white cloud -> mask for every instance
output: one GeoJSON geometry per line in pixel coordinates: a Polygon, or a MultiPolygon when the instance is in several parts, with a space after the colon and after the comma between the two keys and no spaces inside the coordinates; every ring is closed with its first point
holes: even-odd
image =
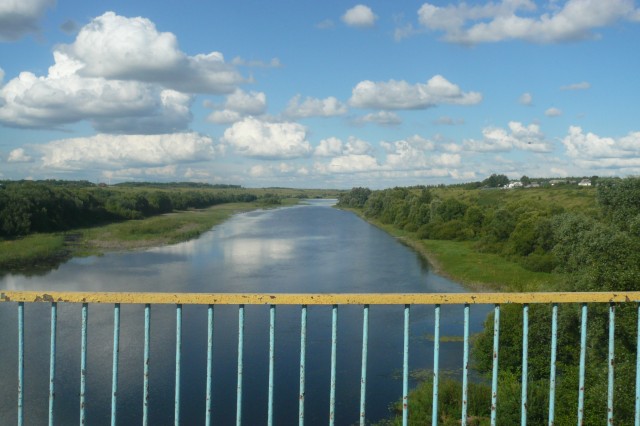
{"type": "Polygon", "coordinates": [[[357,117],[354,121],[356,124],[373,123],[377,124],[381,126],[393,126],[401,124],[402,120],[396,113],[388,111],[379,111],[374,113],[370,113],[360,117],[357,117]]]}
{"type": "Polygon", "coordinates": [[[352,136],[350,136],[347,142],[344,147],[344,154],[351,155],[358,155],[371,154],[373,150],[372,145],[365,141],[352,136]]]}
{"type": "Polygon", "coordinates": [[[455,169],[461,166],[461,155],[458,153],[443,153],[435,152],[436,146],[434,142],[417,135],[405,139],[392,142],[382,142],[381,144],[387,152],[386,160],[382,167],[389,171],[415,171],[420,172],[427,170],[437,175],[444,176],[450,175],[455,172],[455,169]]]}
{"type": "Polygon", "coordinates": [[[544,114],[549,117],[557,117],[562,115],[562,111],[560,109],[553,107],[551,107],[546,110],[544,114]]]}
{"type": "Polygon", "coordinates": [[[48,143],[39,148],[43,155],[42,160],[42,167],[65,170],[84,170],[93,168],[104,169],[118,169],[146,167],[161,167],[178,163],[184,163],[209,160],[213,158],[214,153],[213,140],[209,137],[194,133],[178,133],[158,135],[116,135],[100,134],[89,137],[83,137],[59,140],[48,143]]]}
{"type": "Polygon", "coordinates": [[[341,140],[335,137],[331,137],[326,139],[321,140],[319,144],[314,151],[314,155],[318,157],[333,157],[337,156],[342,155],[343,151],[343,144],[341,140]]]}
{"type": "Polygon", "coordinates": [[[102,172],[102,176],[109,179],[126,180],[138,178],[142,177],[146,178],[150,177],[155,178],[159,177],[164,178],[176,176],[177,167],[174,165],[167,165],[169,166],[158,167],[136,168],[129,168],[117,170],[106,170],[102,172]]]}
{"type": "Polygon", "coordinates": [[[56,53],[56,65],[50,68],[49,77],[38,77],[28,72],[23,72],[0,89],[0,123],[16,127],[54,128],[84,120],[90,120],[97,131],[132,133],[164,133],[185,129],[191,119],[190,105],[191,96],[150,84],[119,80],[109,81],[102,78],[84,78],[72,73],[68,74],[62,71],[72,66],[66,56],[56,53]]]}
{"type": "Polygon", "coordinates": [[[318,157],[332,157],[356,155],[368,155],[373,152],[373,148],[370,143],[350,135],[347,142],[343,143],[340,139],[333,137],[321,140],[319,144],[314,151],[314,155],[318,157]]]}
{"type": "Polygon", "coordinates": [[[446,116],[442,116],[433,121],[434,124],[441,125],[452,125],[450,126],[464,124],[464,119],[455,119],[451,117],[446,116]]]}
{"type": "Polygon", "coordinates": [[[174,34],[167,32],[158,32],[153,22],[143,17],[129,18],[106,12],[82,28],[73,44],[57,46],[57,50],[67,56],[79,65],[77,72],[81,76],[123,80],[131,80],[161,84],[165,87],[188,93],[212,93],[217,94],[230,93],[244,80],[232,65],[225,63],[223,55],[218,52],[188,56],[179,49],[178,42],[174,34]]]}
{"type": "Polygon", "coordinates": [[[235,123],[224,132],[223,141],[233,147],[239,154],[249,157],[268,159],[279,159],[305,157],[311,154],[312,150],[311,146],[306,139],[306,131],[305,127],[297,123],[288,122],[274,123],[263,122],[253,117],[249,117],[235,123]]]}
{"type": "Polygon", "coordinates": [[[321,117],[329,117],[343,115],[347,113],[347,107],[337,99],[334,97],[329,97],[324,99],[320,99],[308,97],[301,103],[300,102],[301,95],[296,95],[290,100],[284,113],[287,117],[296,118],[321,117]]]}
{"type": "Polygon", "coordinates": [[[7,162],[13,162],[17,163],[30,162],[32,161],[32,157],[26,154],[25,150],[22,148],[18,148],[11,151],[7,159],[7,162]]]}
{"type": "Polygon", "coordinates": [[[520,104],[528,106],[532,105],[533,99],[532,95],[529,93],[524,93],[520,96],[519,101],[520,104]]]}
{"type": "Polygon", "coordinates": [[[355,173],[375,171],[380,170],[380,166],[374,156],[363,154],[352,154],[333,158],[328,164],[315,163],[314,169],[321,174],[342,173],[355,173]]]}
{"type": "Polygon", "coordinates": [[[410,84],[405,81],[391,80],[387,82],[373,82],[368,80],[362,81],[353,88],[350,102],[352,106],[360,108],[383,109],[423,109],[442,104],[451,104],[470,105],[479,103],[482,99],[482,94],[475,92],[462,92],[458,86],[450,82],[440,75],[436,75],[425,83],[410,84]]]}
{"type": "Polygon", "coordinates": [[[591,84],[587,82],[579,82],[581,83],[569,84],[571,85],[562,86],[560,89],[564,91],[571,90],[586,90],[590,88],[591,84]]]}
{"type": "Polygon", "coordinates": [[[483,129],[483,140],[478,140],[470,139],[464,141],[464,147],[469,150],[479,152],[504,151],[510,151],[514,149],[518,149],[542,153],[551,151],[553,147],[551,142],[547,141],[538,124],[532,124],[525,126],[519,122],[511,121],[508,125],[509,129],[491,127],[483,129]]]}
{"type": "Polygon", "coordinates": [[[208,116],[207,120],[219,124],[230,124],[239,121],[243,118],[250,115],[257,116],[264,114],[267,108],[266,95],[262,92],[245,92],[240,89],[236,89],[236,91],[228,96],[222,110],[215,111],[208,116]]]}
{"type": "Polygon", "coordinates": [[[304,167],[300,167],[286,163],[280,163],[278,164],[263,164],[255,165],[250,168],[249,173],[252,177],[260,178],[278,176],[297,175],[304,176],[308,174],[308,170],[304,167]]]}
{"type": "Polygon", "coordinates": [[[46,9],[56,4],[54,0],[5,0],[0,3],[0,41],[15,41],[27,34],[39,31],[39,22],[46,9]]]}
{"type": "MultiPolygon", "coordinates": [[[[179,50],[174,34],[158,32],[152,22],[144,18],[125,18],[108,11],[81,29],[73,44],[56,46],[53,53],[54,61],[46,76],[39,77],[29,72],[23,72],[0,88],[0,123],[14,127],[57,128],[84,120],[89,121],[97,131],[104,133],[160,134],[186,130],[192,119],[190,108],[194,92],[207,93],[232,93],[243,80],[231,65],[225,63],[221,54],[216,52],[204,55],[188,56],[179,50]]],[[[243,110],[256,110],[256,103],[242,106],[243,110]]],[[[235,105],[242,103],[242,98],[235,105]]]]}
{"type": "Polygon", "coordinates": [[[595,37],[593,30],[607,26],[624,19],[631,20],[636,13],[633,0],[609,0],[605,1],[583,0],[567,0],[562,7],[558,7],[550,13],[535,14],[537,7],[532,0],[503,0],[482,5],[471,5],[463,3],[441,7],[426,3],[418,11],[419,22],[428,29],[444,32],[444,39],[451,42],[469,44],[517,39],[541,43],[551,43],[591,38],[595,37]],[[519,12],[525,12],[523,17],[519,12]]]}
{"type": "Polygon", "coordinates": [[[606,159],[617,159],[621,162],[633,160],[637,160],[640,155],[640,132],[631,132],[627,136],[617,139],[609,137],[602,137],[590,132],[584,134],[582,128],[575,126],[571,126],[566,137],[562,141],[567,150],[567,155],[573,158],[600,161],[606,159]]]}
{"type": "Polygon", "coordinates": [[[378,18],[369,7],[365,5],[359,4],[348,10],[344,14],[341,19],[346,25],[354,27],[365,28],[374,26],[375,22],[378,18]]]}

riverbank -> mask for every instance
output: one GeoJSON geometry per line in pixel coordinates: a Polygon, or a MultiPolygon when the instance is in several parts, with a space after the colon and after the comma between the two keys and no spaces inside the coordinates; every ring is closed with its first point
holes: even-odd
{"type": "Polygon", "coordinates": [[[62,233],[42,234],[32,234],[20,239],[0,241],[0,272],[20,272],[35,273],[53,268],[74,256],[98,255],[114,251],[136,250],[177,243],[195,238],[236,214],[253,210],[299,203],[299,199],[284,199],[281,204],[267,206],[260,202],[244,203],[229,203],[217,205],[204,209],[180,211],[139,220],[132,220],[89,228],[77,229],[62,233]]]}
{"type": "Polygon", "coordinates": [[[364,216],[359,209],[344,209],[351,211],[366,221],[390,234],[403,244],[413,249],[426,260],[437,274],[459,283],[473,291],[483,291],[526,292],[563,290],[565,283],[565,278],[559,274],[529,271],[518,264],[510,261],[501,256],[491,253],[484,253],[474,250],[473,242],[467,241],[435,240],[421,239],[417,237],[415,232],[409,232],[364,216]]]}

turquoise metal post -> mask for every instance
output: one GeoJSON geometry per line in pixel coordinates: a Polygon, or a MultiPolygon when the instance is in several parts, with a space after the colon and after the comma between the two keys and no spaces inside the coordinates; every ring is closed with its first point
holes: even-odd
{"type": "Polygon", "coordinates": [[[440,327],[440,305],[436,303],[434,314],[434,346],[433,369],[432,403],[432,426],[437,426],[438,422],[438,406],[439,384],[439,367],[440,327]]]}
{"type": "Polygon", "coordinates": [[[496,303],[494,310],[494,323],[493,346],[493,357],[492,380],[491,409],[491,425],[495,426],[497,421],[497,398],[498,376],[498,365],[499,343],[499,335],[500,313],[500,305],[496,303]]]}
{"type": "Polygon", "coordinates": [[[54,422],[54,412],[55,390],[55,381],[56,359],[56,346],[57,312],[57,303],[52,301],[51,308],[51,315],[50,348],[50,364],[49,387],[49,413],[48,422],[49,426],[53,426],[54,422]]]}
{"type": "Polygon", "coordinates": [[[522,328],[523,334],[522,362],[521,391],[521,426],[526,426],[527,422],[527,413],[528,391],[528,349],[529,319],[529,304],[523,304],[523,324],[522,328]]]}
{"type": "Polygon", "coordinates": [[[86,403],[85,399],[86,391],[87,359],[87,336],[88,314],[88,303],[82,303],[81,320],[81,366],[80,389],[80,424],[82,425],[86,424],[85,407],[86,403]]]}
{"type": "Polygon", "coordinates": [[[213,358],[213,348],[214,306],[209,303],[207,310],[207,315],[208,319],[207,324],[207,368],[206,389],[205,424],[207,426],[211,426],[211,417],[212,409],[211,411],[212,399],[212,380],[213,358]]]}
{"type": "Polygon", "coordinates": [[[146,303],[144,310],[144,348],[143,371],[143,426],[148,426],[149,399],[149,378],[150,356],[150,304],[146,303]]]}
{"type": "Polygon", "coordinates": [[[465,304],[464,307],[463,344],[463,348],[462,389],[462,414],[461,425],[467,425],[468,409],[468,381],[469,359],[469,314],[470,308],[469,304],[465,304]]]}
{"type": "Polygon", "coordinates": [[[410,313],[410,305],[406,304],[404,308],[404,328],[403,351],[403,416],[402,421],[404,426],[408,426],[408,415],[409,411],[408,402],[408,389],[409,367],[409,335],[410,313]]]}
{"type": "Polygon", "coordinates": [[[587,304],[583,303],[581,307],[581,335],[580,354],[579,377],[578,413],[578,426],[582,426],[584,421],[584,401],[585,379],[586,353],[587,333],[587,304]]]}
{"type": "Polygon", "coordinates": [[[269,366],[268,389],[268,417],[267,422],[268,426],[272,426],[273,424],[274,379],[275,350],[275,335],[276,305],[270,305],[269,314],[270,312],[269,337],[269,366]]]}
{"type": "Polygon", "coordinates": [[[17,422],[19,426],[23,426],[23,415],[24,393],[24,302],[19,302],[18,307],[18,415],[17,422]]]}
{"type": "Polygon", "coordinates": [[[640,302],[637,306],[637,340],[636,363],[636,383],[635,406],[635,426],[640,426],[640,302]]]}
{"type": "Polygon", "coordinates": [[[307,311],[307,306],[302,304],[301,313],[301,321],[300,344],[300,371],[299,394],[299,425],[302,426],[304,423],[305,392],[305,373],[306,351],[307,311]]]}
{"type": "Polygon", "coordinates": [[[176,342],[175,365],[175,389],[174,412],[174,422],[175,426],[179,426],[180,420],[181,379],[181,351],[182,341],[181,337],[182,323],[182,304],[176,304],[176,342]]]}
{"type": "Polygon", "coordinates": [[[119,349],[120,319],[120,304],[116,303],[114,306],[114,320],[113,343],[113,352],[112,375],[111,413],[111,425],[116,426],[117,406],[118,373],[119,349]]]}
{"type": "Polygon", "coordinates": [[[329,426],[335,426],[335,409],[336,387],[336,366],[337,344],[337,331],[338,309],[338,305],[333,305],[332,310],[332,320],[331,343],[331,367],[330,392],[329,426]]]}
{"type": "Polygon", "coordinates": [[[362,345],[361,379],[360,402],[360,418],[359,422],[360,426],[365,426],[366,420],[365,422],[366,414],[365,410],[366,406],[366,389],[367,367],[367,353],[368,341],[369,305],[365,303],[363,310],[363,322],[362,345]]]}
{"type": "Polygon", "coordinates": [[[614,365],[615,361],[614,348],[615,318],[615,304],[610,302],[609,311],[609,337],[608,360],[608,401],[607,424],[612,426],[614,423],[614,365]]]}
{"type": "Polygon", "coordinates": [[[243,374],[243,352],[244,330],[244,315],[245,305],[239,305],[238,318],[238,347],[237,374],[236,417],[236,425],[240,426],[242,418],[242,396],[243,374]]]}
{"type": "Polygon", "coordinates": [[[556,367],[557,345],[557,328],[558,306],[555,302],[552,306],[552,328],[551,332],[550,375],[549,402],[548,425],[553,426],[555,421],[555,401],[556,379],[556,367]]]}

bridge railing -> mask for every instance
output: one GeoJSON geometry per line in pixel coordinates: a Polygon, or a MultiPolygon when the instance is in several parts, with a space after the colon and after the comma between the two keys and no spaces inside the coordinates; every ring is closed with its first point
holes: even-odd
{"type": "MultiPolygon", "coordinates": [[[[498,383],[500,319],[500,307],[507,304],[522,305],[522,330],[521,425],[527,424],[528,390],[529,306],[535,304],[551,305],[551,333],[548,424],[555,424],[556,364],[558,333],[558,304],[579,304],[581,313],[580,332],[579,385],[576,391],[578,425],[582,424],[584,417],[585,378],[588,304],[603,304],[608,307],[608,368],[607,423],[614,424],[614,374],[615,364],[614,341],[616,306],[620,304],[633,304],[638,311],[638,328],[640,332],[640,292],[542,293],[530,293],[348,294],[275,294],[75,292],[0,291],[0,302],[17,304],[18,322],[18,384],[16,400],[18,425],[24,424],[24,375],[25,361],[24,314],[25,304],[40,303],[50,304],[50,347],[48,424],[54,425],[56,388],[56,355],[58,304],[81,304],[81,311],[79,412],[81,424],[90,423],[86,416],[87,336],[87,321],[89,304],[113,304],[113,341],[111,407],[111,424],[116,425],[120,339],[120,309],[123,304],[144,304],[144,383],[142,395],[142,424],[147,425],[149,421],[149,377],[151,305],[175,305],[175,373],[174,424],[179,425],[181,396],[180,381],[182,362],[182,310],[185,305],[207,305],[207,336],[206,407],[205,424],[212,424],[212,380],[213,310],[216,305],[238,305],[238,348],[236,402],[236,425],[242,423],[244,318],[245,305],[269,305],[268,409],[266,423],[273,424],[275,341],[275,319],[276,307],[282,305],[300,305],[299,424],[305,424],[305,378],[307,307],[311,305],[331,306],[331,357],[328,420],[330,425],[334,425],[336,404],[336,368],[338,308],[344,305],[359,305],[363,308],[359,424],[365,425],[369,320],[369,308],[373,305],[401,305],[404,309],[402,378],[403,424],[409,424],[409,332],[411,307],[418,305],[429,305],[434,307],[434,337],[432,407],[432,425],[438,424],[439,369],[440,349],[440,309],[442,305],[464,305],[463,317],[462,392],[461,424],[466,425],[469,419],[467,408],[468,395],[470,338],[469,333],[469,311],[473,305],[491,305],[494,311],[491,395],[491,424],[496,425],[498,406],[498,383]]],[[[640,424],[640,339],[639,337],[636,360],[635,425],[640,424]]]]}

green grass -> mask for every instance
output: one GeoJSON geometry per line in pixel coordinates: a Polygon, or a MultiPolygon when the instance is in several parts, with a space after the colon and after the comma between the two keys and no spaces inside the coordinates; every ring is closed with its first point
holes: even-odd
{"type": "Polygon", "coordinates": [[[50,261],[65,256],[65,243],[63,234],[33,234],[20,239],[0,241],[0,271],[24,268],[28,266],[37,266],[37,263],[50,261]]]}
{"type": "Polygon", "coordinates": [[[188,240],[198,236],[237,213],[261,208],[257,203],[231,203],[214,206],[206,209],[177,212],[153,217],[142,220],[134,220],[111,224],[105,226],[80,230],[82,237],[79,245],[82,251],[86,253],[98,252],[110,250],[123,250],[170,244],[188,240]]]}
{"type": "Polygon", "coordinates": [[[512,262],[497,254],[476,252],[473,248],[473,242],[465,241],[461,242],[436,240],[424,240],[420,242],[435,261],[438,270],[452,279],[470,287],[478,289],[490,289],[504,291],[526,292],[531,291],[548,291],[562,289],[564,280],[562,275],[552,273],[534,272],[528,270],[516,263],[512,262]]]}
{"type": "Polygon", "coordinates": [[[473,290],[480,291],[490,290],[512,292],[551,291],[559,291],[563,289],[565,280],[564,275],[553,273],[533,272],[497,254],[477,252],[474,248],[475,241],[423,240],[416,237],[414,232],[401,230],[390,224],[383,224],[376,220],[364,218],[360,210],[348,209],[396,238],[404,244],[414,249],[429,261],[434,271],[473,290]]]}

